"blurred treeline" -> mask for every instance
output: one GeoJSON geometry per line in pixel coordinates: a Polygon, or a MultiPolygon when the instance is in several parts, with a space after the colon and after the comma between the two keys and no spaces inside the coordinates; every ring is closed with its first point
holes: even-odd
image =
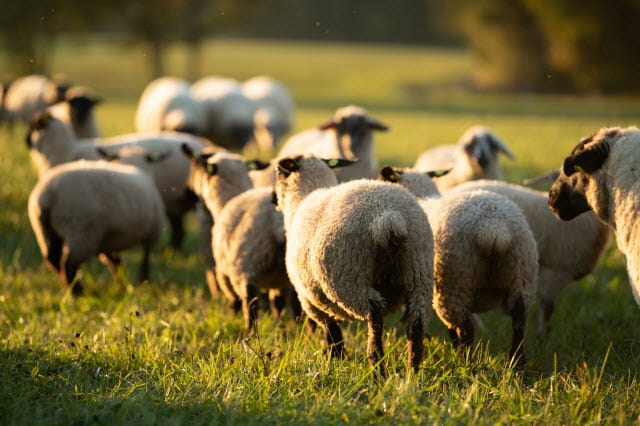
{"type": "Polygon", "coordinates": [[[0,15],[0,46],[9,66],[2,70],[3,77],[34,72],[48,73],[53,47],[59,38],[85,38],[90,35],[108,35],[124,42],[144,44],[149,53],[149,77],[164,75],[164,52],[170,43],[183,42],[189,51],[188,76],[194,78],[200,76],[200,61],[203,42],[208,38],[221,36],[279,38],[307,40],[399,43],[410,44],[468,46],[476,59],[471,86],[481,90],[604,92],[632,93],[640,91],[640,35],[640,0],[392,0],[22,0],[5,0],[0,15]]]}

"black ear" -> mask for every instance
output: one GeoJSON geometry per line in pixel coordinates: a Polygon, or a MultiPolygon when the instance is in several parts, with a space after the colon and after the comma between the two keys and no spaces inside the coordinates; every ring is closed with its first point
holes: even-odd
{"type": "Polygon", "coordinates": [[[341,159],[322,159],[323,163],[324,162],[331,168],[345,167],[356,163],[359,160],[351,161],[353,160],[341,159]]]}
{"type": "Polygon", "coordinates": [[[271,165],[267,162],[263,162],[257,159],[253,159],[245,161],[248,170],[261,170],[265,169],[271,165]]]}
{"type": "Polygon", "coordinates": [[[274,191],[276,190],[272,191],[272,195],[271,200],[272,204],[276,206],[278,205],[278,199],[276,191],[274,191]]]}
{"type": "Polygon", "coordinates": [[[321,130],[335,129],[338,127],[339,123],[334,119],[331,119],[319,125],[318,128],[321,130]]]}
{"type": "Polygon", "coordinates": [[[286,158],[279,161],[276,168],[278,172],[282,174],[287,178],[291,173],[299,170],[299,164],[296,159],[290,158],[286,158]]]}
{"type": "Polygon", "coordinates": [[[396,173],[393,169],[393,168],[389,166],[386,166],[381,169],[380,174],[385,181],[391,182],[395,183],[400,181],[401,177],[401,172],[396,173]]]}
{"type": "Polygon", "coordinates": [[[30,130],[40,130],[45,128],[49,123],[52,119],[51,115],[48,111],[44,110],[45,111],[39,111],[33,114],[30,120],[29,125],[30,130]]]}
{"type": "Polygon", "coordinates": [[[579,172],[590,174],[600,169],[608,157],[610,150],[610,141],[603,140],[590,146],[590,147],[579,153],[565,158],[563,165],[563,171],[565,175],[570,176],[574,173],[579,172]]]}
{"type": "Polygon", "coordinates": [[[440,177],[444,176],[449,173],[452,169],[442,169],[438,170],[435,170],[426,172],[427,175],[432,178],[436,177],[440,177]]]}
{"type": "Polygon", "coordinates": [[[182,151],[187,157],[198,160],[198,156],[192,148],[186,143],[182,143],[181,146],[182,151]]]}
{"type": "Polygon", "coordinates": [[[369,117],[367,117],[366,122],[370,129],[378,131],[383,131],[385,132],[389,130],[389,126],[388,126],[381,122],[373,118],[369,117]]]}
{"type": "Polygon", "coordinates": [[[96,150],[99,155],[103,158],[108,161],[113,161],[119,159],[119,156],[115,153],[110,152],[101,147],[97,147],[96,150]]]}

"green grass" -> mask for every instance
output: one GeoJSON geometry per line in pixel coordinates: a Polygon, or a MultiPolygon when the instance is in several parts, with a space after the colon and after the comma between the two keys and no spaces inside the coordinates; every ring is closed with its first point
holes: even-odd
{"type": "MultiPolygon", "coordinates": [[[[75,301],[62,289],[56,277],[44,267],[27,220],[26,200],[36,178],[23,142],[23,127],[11,134],[0,132],[0,313],[0,424],[19,424],[381,424],[450,423],[627,424],[640,422],[640,329],[640,312],[631,295],[622,257],[613,244],[595,274],[569,286],[560,296],[549,336],[536,336],[532,321],[525,344],[530,366],[522,373],[509,368],[505,354],[510,340],[509,319],[495,312],[481,316],[489,331],[478,331],[478,342],[466,362],[455,356],[444,328],[434,315],[421,369],[417,374],[406,374],[406,341],[399,315],[387,317],[385,343],[390,378],[377,384],[366,359],[366,325],[354,323],[344,324],[349,360],[327,361],[320,333],[308,334],[290,321],[275,322],[267,313],[260,316],[257,336],[245,340],[241,318],[230,316],[224,300],[210,300],[204,281],[193,217],[184,253],[170,251],[165,238],[154,253],[151,282],[141,285],[115,281],[96,260],[82,268],[87,295],[75,301]]],[[[640,99],[630,98],[476,94],[464,88],[473,63],[464,51],[379,46],[222,40],[208,43],[204,60],[206,72],[243,78],[266,72],[288,83],[298,104],[296,131],[328,119],[336,107],[349,103],[361,104],[392,129],[378,138],[378,153],[381,163],[409,165],[420,151],[435,144],[454,142],[468,126],[481,123],[490,126],[514,150],[518,160],[502,163],[511,182],[556,167],[576,142],[603,125],[631,125],[640,114],[640,99]]],[[[66,72],[73,81],[92,86],[108,100],[99,107],[99,118],[105,135],[132,131],[136,100],[145,83],[144,52],[134,47],[92,39],[80,47],[67,40],[56,49],[56,71],[66,72]]],[[[182,75],[184,57],[180,45],[171,49],[170,73],[182,75]]],[[[134,250],[124,254],[125,275],[133,277],[141,254],[134,250]]]]}

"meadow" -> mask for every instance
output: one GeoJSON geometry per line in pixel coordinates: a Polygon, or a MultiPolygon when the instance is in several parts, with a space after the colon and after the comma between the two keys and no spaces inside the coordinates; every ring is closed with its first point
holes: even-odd
{"type": "MultiPolygon", "coordinates": [[[[24,126],[0,133],[0,424],[107,424],[501,424],[640,424],[640,310],[633,300],[622,257],[612,241],[595,273],[567,287],[558,300],[549,335],[538,335],[535,329],[536,304],[532,309],[525,344],[528,364],[525,370],[512,369],[506,355],[511,335],[510,319],[496,312],[481,315],[488,330],[477,330],[477,343],[466,361],[457,356],[440,321],[433,315],[420,372],[406,373],[406,340],[399,314],[386,317],[385,349],[389,378],[378,383],[366,358],[366,324],[343,324],[349,358],[343,361],[328,361],[320,332],[311,334],[288,318],[276,322],[268,313],[260,314],[256,335],[247,338],[241,317],[232,317],[224,300],[211,298],[206,287],[193,216],[184,250],[172,252],[165,236],[154,252],[150,282],[132,284],[140,254],[136,249],[123,255],[124,272],[116,281],[97,260],[84,265],[82,274],[87,294],[75,301],[43,263],[26,216],[26,199],[37,178],[24,142],[24,126]]],[[[361,105],[392,129],[376,138],[380,164],[410,165],[425,148],[442,143],[454,143],[469,125],[486,124],[507,143],[518,158],[502,161],[507,180],[514,182],[558,167],[577,141],[603,126],[632,126],[640,115],[640,97],[591,95],[477,94],[468,88],[474,59],[464,50],[392,46],[237,40],[221,39],[205,44],[204,73],[244,78],[267,73],[288,84],[298,105],[295,131],[313,126],[330,117],[336,108],[350,103],[361,105]]],[[[89,39],[82,42],[62,39],[56,47],[53,68],[75,83],[91,86],[106,99],[96,110],[105,136],[132,131],[137,99],[147,81],[144,49],[113,40],[89,39]]],[[[170,48],[167,73],[183,77],[186,60],[184,46],[176,45],[170,48]]]]}

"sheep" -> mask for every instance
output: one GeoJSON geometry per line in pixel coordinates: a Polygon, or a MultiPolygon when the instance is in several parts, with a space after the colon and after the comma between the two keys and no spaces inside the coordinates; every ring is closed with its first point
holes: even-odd
{"type": "Polygon", "coordinates": [[[248,98],[242,92],[240,83],[232,79],[212,76],[197,80],[191,87],[191,95],[203,105],[205,117],[206,127],[203,135],[219,145],[231,150],[242,151],[253,137],[254,129],[254,117],[256,110],[256,105],[248,98]]]}
{"type": "MultiPolygon", "coordinates": [[[[168,161],[151,169],[152,176],[164,200],[172,231],[171,243],[174,248],[180,248],[184,236],[183,217],[186,211],[193,209],[197,199],[187,186],[190,169],[190,162],[180,154],[182,142],[187,143],[198,150],[210,145],[204,139],[183,133],[171,132],[156,132],[124,135],[103,139],[98,138],[76,140],[70,127],[53,117],[47,111],[35,113],[30,123],[30,127],[26,138],[32,160],[41,176],[49,168],[63,163],[80,159],[97,160],[102,158],[96,148],[101,147],[108,152],[114,152],[126,146],[138,146],[156,152],[175,152],[168,161]]],[[[140,165],[140,159],[129,156],[133,164],[140,165]]]]}
{"type": "Polygon", "coordinates": [[[548,194],[521,186],[493,180],[478,180],[455,186],[454,191],[476,190],[481,189],[497,193],[516,203],[523,212],[536,240],[539,260],[538,295],[540,306],[537,319],[539,333],[550,331],[550,319],[560,292],[570,283],[587,275],[595,269],[609,241],[610,230],[591,211],[569,222],[562,221],[555,217],[548,207],[548,194]]]}
{"type": "Polygon", "coordinates": [[[563,220],[572,220],[583,213],[592,210],[598,218],[610,226],[616,237],[617,246],[626,258],[626,266],[635,300],[640,305],[640,236],[637,231],[639,221],[638,212],[640,208],[640,187],[636,165],[640,159],[640,129],[633,127],[605,127],[588,137],[582,139],[564,160],[559,175],[554,182],[549,193],[549,206],[557,217],[563,220]]]}
{"type": "Polygon", "coordinates": [[[361,178],[376,178],[378,171],[378,165],[375,154],[373,131],[388,131],[388,126],[373,118],[361,107],[350,105],[336,110],[333,118],[320,125],[318,129],[307,130],[293,136],[286,141],[277,154],[277,159],[302,154],[310,154],[325,158],[345,158],[351,160],[359,160],[356,165],[335,171],[339,182],[345,182],[349,180],[361,178]]]}
{"type": "Polygon", "coordinates": [[[282,136],[289,132],[293,125],[294,105],[293,97],[289,91],[283,84],[268,76],[257,76],[242,82],[242,93],[256,104],[257,109],[254,118],[254,138],[256,142],[258,151],[262,152],[267,156],[271,156],[274,148],[278,143],[282,136]]]}
{"type": "Polygon", "coordinates": [[[72,127],[76,138],[96,138],[100,136],[100,131],[99,126],[93,112],[93,108],[103,100],[94,93],[93,89],[83,86],[72,86],[66,91],[64,100],[54,104],[47,108],[50,114],[68,125],[72,127]]]}
{"type": "Polygon", "coordinates": [[[538,266],[536,243],[527,221],[519,207],[511,201],[497,194],[484,190],[462,191],[451,191],[440,196],[431,178],[435,173],[422,173],[416,171],[386,167],[380,171],[383,179],[407,188],[418,197],[431,226],[434,240],[434,308],[439,317],[447,327],[454,345],[464,350],[472,344],[474,337],[473,314],[499,307],[512,318],[512,341],[510,357],[523,366],[525,362],[523,344],[527,313],[536,293],[538,266]]]}
{"type": "Polygon", "coordinates": [[[457,145],[447,145],[435,147],[420,154],[412,169],[424,171],[443,169],[452,169],[448,174],[435,182],[441,192],[463,182],[482,178],[493,179],[502,179],[502,174],[498,158],[498,153],[503,152],[509,159],[514,160],[515,156],[501,140],[491,131],[487,128],[482,126],[475,126],[468,129],[462,136],[457,145]]]}
{"type": "Polygon", "coordinates": [[[150,82],[145,88],[139,99],[135,117],[135,128],[137,132],[154,131],[179,131],[201,136],[205,134],[206,128],[205,110],[201,102],[192,97],[190,85],[185,81],[175,77],[161,77],[150,82]]]}
{"type": "Polygon", "coordinates": [[[346,159],[324,160],[311,156],[279,159],[277,169],[278,176],[275,188],[278,209],[283,212],[287,240],[285,258],[287,271],[305,313],[322,327],[332,357],[344,357],[344,344],[341,330],[337,322],[344,319],[367,320],[369,335],[367,353],[370,363],[378,366],[380,374],[384,376],[382,335],[383,331],[383,315],[404,305],[410,367],[417,371],[423,355],[423,341],[432,311],[433,271],[433,237],[427,220],[415,197],[406,190],[386,183],[365,179],[356,180],[337,185],[338,181],[331,168],[354,163],[346,159]]]}
{"type": "Polygon", "coordinates": [[[144,252],[139,274],[140,281],[148,280],[150,251],[158,239],[163,227],[164,209],[160,195],[151,179],[136,167],[109,163],[102,161],[87,161],[81,160],[64,164],[51,169],[41,177],[29,196],[28,215],[42,255],[50,269],[60,276],[61,281],[76,295],[82,294],[82,284],[76,281],[76,274],[83,262],[98,255],[114,274],[119,263],[118,252],[139,244],[143,246],[144,252]]]}
{"type": "Polygon", "coordinates": [[[55,103],[64,99],[64,94],[68,87],[66,82],[54,80],[42,75],[33,74],[18,78],[9,86],[4,97],[4,119],[11,130],[15,121],[28,122],[33,114],[55,103]]]}

